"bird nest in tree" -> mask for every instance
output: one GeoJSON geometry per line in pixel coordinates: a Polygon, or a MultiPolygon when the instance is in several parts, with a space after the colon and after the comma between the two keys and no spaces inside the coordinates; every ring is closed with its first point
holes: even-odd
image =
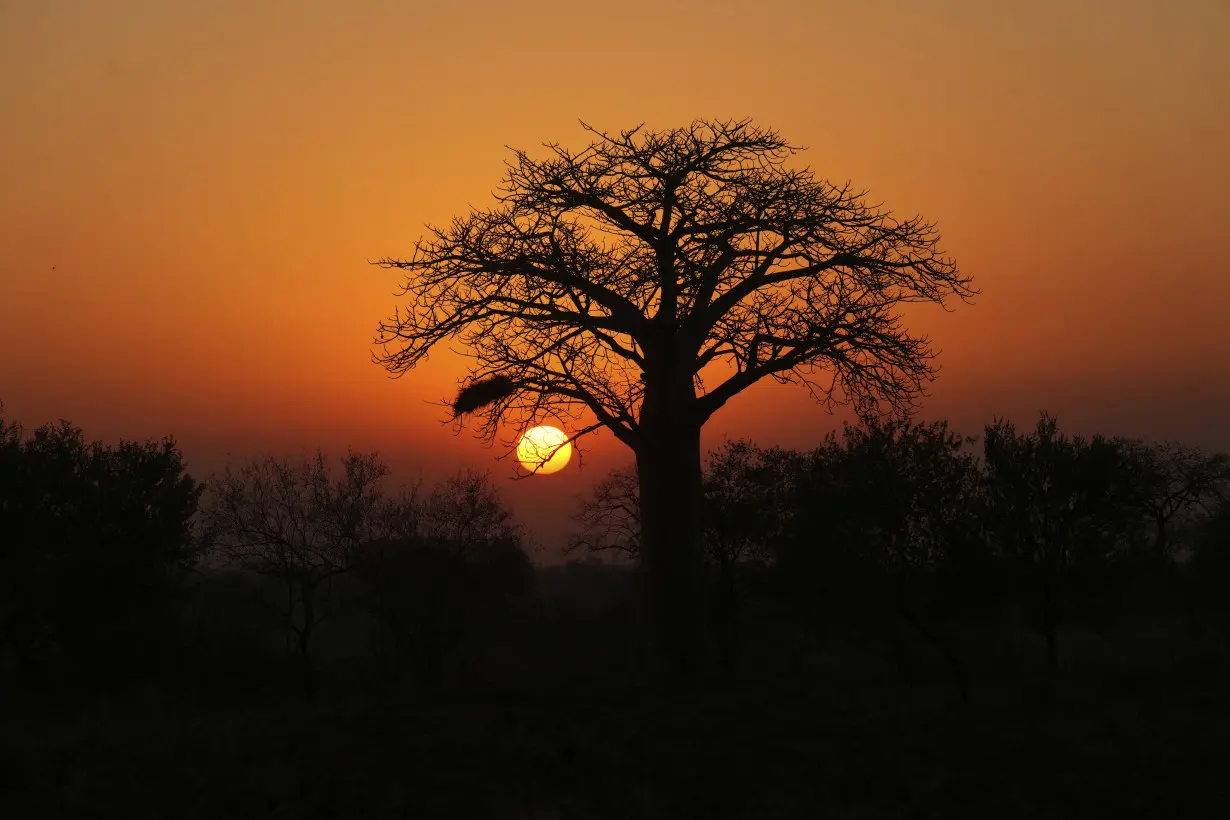
{"type": "Polygon", "coordinates": [[[472,383],[461,390],[451,405],[456,416],[472,413],[482,408],[490,405],[512,394],[516,388],[512,380],[505,376],[495,376],[472,383]]]}

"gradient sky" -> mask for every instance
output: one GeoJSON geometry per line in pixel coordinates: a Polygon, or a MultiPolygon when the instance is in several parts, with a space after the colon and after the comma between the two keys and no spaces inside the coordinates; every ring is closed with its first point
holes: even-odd
{"type": "MultiPolygon", "coordinates": [[[[101,440],[177,436],[196,475],[234,459],[312,450],[379,449],[402,479],[443,474],[466,464],[492,469],[525,520],[550,544],[564,531],[573,493],[630,457],[610,435],[591,441],[582,468],[513,483],[511,466],[466,433],[456,437],[431,403],[452,392],[462,363],[445,353],[398,382],[368,360],[373,331],[393,307],[397,273],[367,266],[366,259],[407,254],[424,226],[489,203],[510,145],[531,149],[547,139],[582,146],[579,118],[603,128],[677,126],[697,117],[752,117],[809,149],[799,160],[835,182],[849,179],[901,214],[921,213],[939,224],[946,248],[984,291],[974,306],[914,312],[912,325],[933,334],[943,369],[922,414],[974,434],[997,414],[1027,426],[1045,408],[1068,430],[1179,439],[1230,450],[1230,98],[1230,4],[1225,0],[1057,0],[1012,4],[963,0],[842,2],[763,0],[418,3],[388,0],[0,0],[0,395],[7,417],[31,426],[64,416],[101,440]]],[[[809,446],[838,423],[798,390],[762,384],[727,406],[706,429],[708,446],[728,435],[788,446],[809,446]]]]}

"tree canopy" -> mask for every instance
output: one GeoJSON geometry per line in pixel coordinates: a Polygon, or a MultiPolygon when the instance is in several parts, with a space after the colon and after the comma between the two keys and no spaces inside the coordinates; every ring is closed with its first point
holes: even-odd
{"type": "Polygon", "coordinates": [[[702,121],[660,132],[639,127],[611,134],[583,124],[594,140],[578,152],[550,142],[542,160],[516,149],[492,207],[475,210],[443,227],[431,227],[408,259],[382,258],[377,264],[404,271],[406,305],[379,326],[377,361],[398,376],[417,366],[438,345],[456,340],[471,361],[468,385],[508,379],[481,410],[483,435],[494,440],[501,419],[588,418],[573,431],[575,438],[605,425],[635,450],[644,439],[642,403],[659,369],[696,391],[678,411],[698,427],[737,393],[765,378],[805,384],[822,402],[852,401],[862,410],[884,405],[905,410],[934,374],[930,341],[903,328],[900,307],[908,303],[972,297],[971,282],[941,250],[936,229],[920,217],[903,218],[865,200],[866,192],[787,164],[800,149],[773,131],[744,120],[702,121]]]}

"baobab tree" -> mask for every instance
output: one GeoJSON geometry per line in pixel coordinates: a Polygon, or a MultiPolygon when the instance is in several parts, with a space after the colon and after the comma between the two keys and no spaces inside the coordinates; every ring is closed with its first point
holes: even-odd
{"type": "Polygon", "coordinates": [[[810,169],[789,167],[799,149],[775,132],[747,121],[697,121],[677,129],[604,132],[582,123],[592,142],[579,152],[551,142],[541,160],[515,149],[493,205],[429,230],[406,259],[383,258],[375,264],[404,271],[406,305],[378,327],[376,360],[397,377],[417,366],[439,344],[458,341],[471,362],[454,410],[472,412],[489,443],[506,423],[518,428],[550,419],[567,419],[573,441],[605,427],[634,452],[639,487],[641,550],[660,651],[672,657],[686,674],[694,653],[700,567],[701,428],[730,399],[765,378],[805,385],[822,403],[850,402],[860,415],[909,411],[935,372],[929,339],[906,330],[900,310],[905,303],[968,300],[976,291],[939,247],[938,232],[920,217],[902,219],[865,200],[866,192],[820,179],[810,169]]]}

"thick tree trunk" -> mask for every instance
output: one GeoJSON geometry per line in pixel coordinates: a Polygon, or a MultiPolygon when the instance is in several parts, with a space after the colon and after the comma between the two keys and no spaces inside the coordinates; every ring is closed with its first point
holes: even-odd
{"type": "Polygon", "coordinates": [[[700,532],[701,475],[699,425],[661,423],[650,426],[642,425],[642,433],[649,433],[637,456],[641,518],[641,549],[652,638],[651,654],[658,672],[689,678],[694,675],[698,664],[704,607],[702,591],[703,573],[700,532]]]}

